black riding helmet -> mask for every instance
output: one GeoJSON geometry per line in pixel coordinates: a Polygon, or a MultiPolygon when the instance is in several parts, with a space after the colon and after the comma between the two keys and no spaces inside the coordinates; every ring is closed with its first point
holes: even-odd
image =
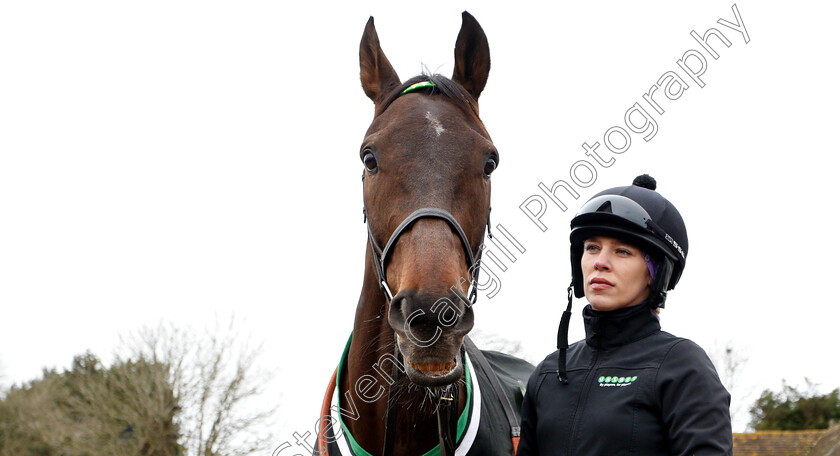
{"type": "Polygon", "coordinates": [[[570,245],[571,253],[572,281],[568,290],[568,305],[562,316],[557,338],[558,358],[558,378],[563,384],[567,383],[566,354],[568,347],[568,332],[572,303],[572,294],[579,298],[584,296],[583,275],[580,262],[583,252],[583,243],[588,238],[601,235],[618,238],[637,246],[653,257],[659,264],[651,288],[649,303],[652,308],[664,307],[667,292],[676,286],[684,269],[688,250],[688,240],[684,222],[676,207],[656,192],[656,181],[645,173],[633,180],[633,185],[608,189],[597,194],[586,203],[571,221],[570,245]]]}
{"type": "Polygon", "coordinates": [[[664,306],[667,291],[673,289],[678,282],[684,269],[688,250],[688,240],[684,221],[675,206],[655,191],[656,181],[645,173],[633,180],[633,185],[608,189],[597,194],[585,204],[571,222],[570,240],[573,294],[579,298],[584,296],[583,277],[580,263],[583,251],[583,243],[586,238],[601,235],[618,238],[637,246],[660,263],[651,288],[650,305],[655,308],[664,306]]]}

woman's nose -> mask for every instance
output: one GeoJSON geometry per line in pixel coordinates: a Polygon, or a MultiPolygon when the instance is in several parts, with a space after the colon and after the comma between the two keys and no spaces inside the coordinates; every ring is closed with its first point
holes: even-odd
{"type": "Polygon", "coordinates": [[[608,257],[607,259],[602,251],[595,260],[594,264],[594,268],[599,271],[604,270],[609,270],[609,262],[608,257]]]}

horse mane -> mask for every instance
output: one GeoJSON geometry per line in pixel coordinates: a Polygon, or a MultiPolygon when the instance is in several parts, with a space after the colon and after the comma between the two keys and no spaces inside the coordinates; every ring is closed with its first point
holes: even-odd
{"type": "Polygon", "coordinates": [[[382,102],[381,106],[377,111],[382,112],[395,100],[400,96],[404,90],[410,86],[419,82],[432,82],[435,87],[428,87],[417,90],[427,94],[442,94],[454,102],[454,104],[468,115],[476,117],[480,121],[478,108],[476,100],[457,82],[437,73],[431,74],[424,73],[408,80],[388,93],[382,102]]]}

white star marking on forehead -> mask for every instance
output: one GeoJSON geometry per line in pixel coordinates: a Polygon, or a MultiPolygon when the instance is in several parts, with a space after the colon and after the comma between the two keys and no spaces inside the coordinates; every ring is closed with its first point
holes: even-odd
{"type": "Polygon", "coordinates": [[[427,111],[425,117],[429,122],[430,126],[434,129],[438,137],[446,131],[443,127],[441,123],[431,112],[427,111]]]}

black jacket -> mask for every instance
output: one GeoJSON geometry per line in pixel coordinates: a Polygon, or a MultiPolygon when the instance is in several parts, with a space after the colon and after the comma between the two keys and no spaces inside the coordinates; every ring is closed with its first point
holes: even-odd
{"type": "Polygon", "coordinates": [[[732,437],[729,411],[730,395],[723,386],[710,360],[704,351],[693,342],[661,331],[657,316],[644,304],[611,312],[594,311],[588,305],[583,311],[587,339],[571,345],[567,357],[568,385],[558,381],[558,352],[554,352],[539,364],[529,380],[522,408],[522,432],[518,456],[575,455],[611,456],[628,455],[650,456],[661,455],[732,455],[732,437]]]}

